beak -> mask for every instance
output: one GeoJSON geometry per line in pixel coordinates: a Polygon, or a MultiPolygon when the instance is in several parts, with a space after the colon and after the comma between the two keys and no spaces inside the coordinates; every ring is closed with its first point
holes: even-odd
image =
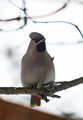
{"type": "Polygon", "coordinates": [[[36,48],[38,44],[39,43],[35,43],[35,50],[36,48]]]}

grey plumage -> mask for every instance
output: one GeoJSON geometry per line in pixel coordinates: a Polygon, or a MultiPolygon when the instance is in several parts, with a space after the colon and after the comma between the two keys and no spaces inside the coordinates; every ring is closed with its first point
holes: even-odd
{"type": "MultiPolygon", "coordinates": [[[[42,42],[42,39],[44,40],[45,39],[44,36],[38,33],[34,33],[36,32],[30,34],[31,40],[27,51],[25,55],[23,56],[21,64],[21,79],[23,86],[28,87],[32,86],[36,86],[41,79],[43,73],[45,68],[47,65],[51,57],[48,53],[46,49],[44,51],[40,49],[43,49],[41,48],[39,48],[41,51],[40,53],[37,49],[38,44],[41,42],[42,42]],[[38,40],[38,42],[36,41],[35,43],[35,40],[38,40]]],[[[48,72],[46,76],[46,78],[44,82],[45,83],[43,84],[48,83],[55,80],[55,75],[54,64],[52,63],[48,72]]],[[[41,47],[42,47],[43,42],[41,45],[41,47]]],[[[43,41],[44,42],[45,45],[45,41],[43,41]]]]}

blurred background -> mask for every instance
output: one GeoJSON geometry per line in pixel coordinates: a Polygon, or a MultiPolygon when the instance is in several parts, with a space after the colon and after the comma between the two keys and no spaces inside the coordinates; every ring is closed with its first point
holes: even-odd
{"type": "MultiPolygon", "coordinates": [[[[30,41],[29,34],[32,32],[39,32],[45,36],[47,49],[50,54],[50,55],[55,57],[54,61],[55,67],[56,77],[55,81],[66,81],[73,80],[75,79],[83,76],[83,39],[76,27],[70,24],[60,22],[54,22],[56,21],[64,21],[72,23],[78,26],[81,32],[83,32],[83,19],[82,15],[83,7],[83,1],[81,0],[10,0],[0,0],[0,87],[22,87],[20,75],[21,67],[21,60],[27,49],[30,41]],[[51,23],[48,22],[53,21],[55,21],[51,23]],[[47,22],[49,23],[44,23],[47,22]]],[[[46,102],[42,100],[42,102],[41,107],[36,107],[31,109],[35,109],[56,115],[68,114],[72,114],[72,118],[77,118],[75,117],[83,118],[83,84],[74,87],[60,92],[56,93],[62,97],[59,99],[53,98],[49,98],[50,102],[46,103],[46,102]]],[[[23,106],[29,107],[30,101],[30,95],[0,95],[1,98],[8,101],[19,104],[23,106]]]]}

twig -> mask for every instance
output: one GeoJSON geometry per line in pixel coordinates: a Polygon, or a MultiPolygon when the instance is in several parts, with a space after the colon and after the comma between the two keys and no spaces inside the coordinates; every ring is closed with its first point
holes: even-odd
{"type": "MultiPolygon", "coordinates": [[[[34,18],[40,18],[49,16],[58,12],[66,7],[68,2],[66,3],[62,6],[62,7],[55,11],[51,13],[44,15],[38,16],[34,16],[30,17],[33,19],[34,18]]],[[[0,21],[5,22],[17,20],[18,21],[24,19],[26,19],[23,17],[15,17],[17,18],[5,19],[6,20],[0,19],[0,21]]],[[[25,10],[21,8],[20,8],[14,4],[12,4],[22,10],[25,10]]],[[[28,17],[26,18],[28,19],[30,18],[28,17]]],[[[10,0],[8,1],[12,2],[10,0]]]]}
{"type": "MultiPolygon", "coordinates": [[[[40,18],[49,16],[58,12],[65,8],[70,0],[68,0],[62,7],[55,11],[51,13],[44,15],[38,16],[34,16],[30,17],[33,19],[34,18],[40,18]]],[[[26,19],[23,17],[15,17],[17,18],[5,19],[6,20],[0,19],[0,21],[3,21],[4,22],[17,20],[18,21],[22,19],[26,19]]],[[[19,8],[19,9],[24,11],[25,8],[26,10],[25,3],[23,0],[24,9],[19,7],[13,3],[9,0],[9,2],[13,4],[15,7],[19,8]]],[[[29,17],[26,18],[29,19],[29,17]]]]}
{"type": "Polygon", "coordinates": [[[75,1],[80,3],[83,4],[83,1],[79,0],[75,0],[75,1]]]}
{"type": "Polygon", "coordinates": [[[39,83],[38,84],[37,88],[41,89],[43,85],[48,71],[50,67],[52,62],[53,62],[54,57],[52,58],[51,58],[46,67],[43,74],[41,79],[39,83]]]}
{"type": "Polygon", "coordinates": [[[70,0],[68,0],[62,7],[55,11],[45,15],[38,16],[34,16],[30,17],[33,19],[34,18],[40,18],[49,16],[54,14],[60,11],[65,8],[70,0]]]}

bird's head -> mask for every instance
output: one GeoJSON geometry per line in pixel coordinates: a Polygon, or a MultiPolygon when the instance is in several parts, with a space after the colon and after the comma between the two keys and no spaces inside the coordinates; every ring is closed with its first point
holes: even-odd
{"type": "Polygon", "coordinates": [[[33,40],[35,44],[35,47],[38,52],[44,52],[46,49],[45,41],[45,37],[41,34],[36,32],[32,32],[29,36],[30,36],[31,40],[33,40]]]}

